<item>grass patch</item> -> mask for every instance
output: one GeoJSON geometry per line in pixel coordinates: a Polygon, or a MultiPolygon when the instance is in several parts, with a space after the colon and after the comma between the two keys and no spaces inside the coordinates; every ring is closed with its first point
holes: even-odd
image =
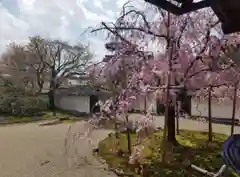
{"type": "MultiPolygon", "coordinates": [[[[213,135],[213,141],[210,143],[208,143],[208,134],[204,132],[199,132],[187,131],[183,130],[185,131],[181,131],[177,138],[179,145],[174,147],[168,145],[167,150],[167,162],[163,163],[161,159],[162,153],[161,147],[162,137],[162,132],[160,131],[153,134],[145,144],[145,148],[142,154],[143,158],[141,164],[144,164],[146,173],[148,177],[159,177],[157,176],[166,177],[203,177],[204,175],[190,168],[190,164],[193,164],[199,166],[208,170],[214,172],[218,171],[222,164],[223,164],[221,158],[220,154],[223,148],[223,143],[227,137],[226,135],[216,134],[213,135]]],[[[109,137],[99,143],[99,153],[102,158],[106,160],[110,168],[116,168],[124,170],[124,172],[129,173],[129,172],[133,173],[135,177],[141,176],[134,172],[129,168],[128,161],[128,157],[124,156],[118,156],[111,151],[113,148],[113,137],[109,137]]],[[[127,155],[127,139],[126,134],[121,133],[120,136],[120,142],[121,148],[127,155]]],[[[227,177],[237,177],[239,176],[230,170],[228,170],[225,175],[227,177]]],[[[135,136],[134,134],[131,134],[132,142],[134,142],[135,136]]]]}
{"type": "Polygon", "coordinates": [[[56,111],[56,116],[53,116],[53,113],[49,111],[45,112],[44,111],[43,119],[46,120],[59,119],[66,122],[74,122],[85,119],[85,117],[83,116],[76,116],[68,112],[60,111],[56,111]]]}

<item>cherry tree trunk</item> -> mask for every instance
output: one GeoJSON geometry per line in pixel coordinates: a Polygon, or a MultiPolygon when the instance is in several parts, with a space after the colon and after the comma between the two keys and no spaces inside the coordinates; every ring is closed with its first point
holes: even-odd
{"type": "Polygon", "coordinates": [[[233,105],[232,116],[231,131],[231,135],[235,134],[234,133],[235,119],[236,107],[237,93],[238,84],[237,82],[234,86],[234,92],[233,105]]]}
{"type": "Polygon", "coordinates": [[[212,114],[211,116],[212,108],[211,110],[212,102],[212,97],[211,90],[212,92],[212,87],[209,87],[208,92],[208,120],[209,118],[208,123],[209,135],[208,133],[209,137],[209,141],[212,141],[212,114]]]}
{"type": "Polygon", "coordinates": [[[116,88],[114,87],[110,88],[113,90],[114,90],[113,95],[114,95],[113,100],[113,110],[114,122],[115,138],[115,146],[117,154],[121,154],[122,149],[120,148],[120,144],[119,129],[119,125],[117,121],[117,116],[116,112],[117,108],[116,105],[117,101],[116,96],[117,94],[115,92],[116,88]]]}
{"type": "Polygon", "coordinates": [[[173,104],[169,104],[168,111],[167,127],[167,141],[173,143],[177,142],[176,141],[175,126],[175,111],[174,106],[173,104]]]}
{"type": "MultiPolygon", "coordinates": [[[[175,112],[172,100],[170,94],[170,88],[171,80],[172,66],[173,50],[173,46],[174,44],[172,39],[170,37],[168,40],[168,44],[167,48],[169,51],[169,58],[168,62],[169,70],[167,74],[166,93],[165,97],[166,99],[165,108],[165,112],[164,131],[164,140],[173,143],[171,142],[175,142],[175,112]]],[[[170,16],[168,13],[168,21],[170,25],[170,16]]]]}

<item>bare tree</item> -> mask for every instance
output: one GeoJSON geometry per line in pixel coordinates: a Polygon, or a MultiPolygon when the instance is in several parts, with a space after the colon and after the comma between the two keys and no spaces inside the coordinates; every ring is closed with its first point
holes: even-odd
{"type": "Polygon", "coordinates": [[[7,79],[8,83],[11,82],[11,86],[13,86],[27,93],[35,93],[36,91],[36,87],[35,83],[36,79],[35,74],[30,69],[29,65],[27,64],[31,62],[31,61],[28,56],[29,56],[29,52],[27,50],[25,46],[17,45],[13,43],[11,43],[8,47],[6,52],[1,56],[1,67],[0,67],[2,75],[2,81],[6,82],[7,79]]]}
{"type": "Polygon", "coordinates": [[[70,77],[82,75],[87,67],[91,64],[92,55],[89,51],[89,47],[81,44],[71,45],[66,42],[55,40],[44,39],[38,36],[30,38],[30,43],[29,41],[28,47],[35,56],[34,58],[36,58],[38,63],[34,64],[36,71],[39,85],[42,86],[43,82],[42,79],[49,81],[49,94],[48,92],[49,100],[49,105],[54,112],[55,108],[54,101],[55,90],[59,88],[64,81],[70,77]]]}
{"type": "Polygon", "coordinates": [[[47,89],[49,94],[49,105],[52,110],[55,110],[54,101],[55,90],[59,88],[65,81],[72,77],[77,77],[85,72],[85,70],[91,63],[92,55],[89,51],[89,47],[81,44],[71,45],[66,42],[55,40],[45,39],[39,36],[29,37],[29,42],[25,45],[10,44],[7,51],[1,56],[2,60],[1,68],[1,72],[5,75],[5,79],[11,80],[12,85],[16,85],[20,89],[26,92],[31,92],[32,94],[41,93],[45,85],[49,84],[47,89]]]}
{"type": "Polygon", "coordinates": [[[38,86],[38,93],[41,93],[43,89],[44,84],[47,78],[48,73],[47,72],[47,67],[46,62],[48,59],[48,51],[46,45],[44,45],[44,39],[39,36],[29,37],[29,43],[27,44],[27,48],[29,52],[29,59],[28,66],[32,73],[33,72],[35,74],[36,78],[36,83],[38,86]]]}

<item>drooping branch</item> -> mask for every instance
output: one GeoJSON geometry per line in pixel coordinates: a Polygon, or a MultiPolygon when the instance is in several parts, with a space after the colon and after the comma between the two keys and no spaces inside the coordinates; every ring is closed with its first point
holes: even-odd
{"type": "Polygon", "coordinates": [[[136,31],[144,33],[154,37],[163,38],[166,40],[167,40],[167,36],[163,34],[157,34],[157,33],[152,31],[149,23],[144,12],[133,9],[130,10],[126,12],[126,7],[123,7],[122,15],[116,20],[116,23],[111,23],[112,25],[112,27],[107,25],[105,22],[103,22],[101,23],[102,27],[98,27],[94,29],[91,30],[91,33],[103,30],[107,30],[112,32],[113,34],[118,36],[120,39],[125,40],[119,35],[120,34],[115,32],[120,31],[136,31]],[[122,23],[125,17],[132,15],[133,14],[139,16],[143,21],[143,25],[140,27],[130,26],[126,25],[128,24],[122,23]]]}
{"type": "Polygon", "coordinates": [[[204,42],[205,41],[202,48],[195,58],[195,59],[191,61],[189,65],[184,74],[184,78],[186,78],[190,70],[193,66],[195,63],[196,62],[200,60],[203,62],[205,62],[202,59],[202,55],[204,54],[208,47],[208,45],[210,38],[212,28],[213,28],[221,22],[218,21],[216,22],[209,27],[204,38],[205,38],[204,42]]]}
{"type": "Polygon", "coordinates": [[[185,30],[188,24],[188,21],[189,15],[188,18],[185,19],[180,29],[180,35],[179,36],[176,40],[176,45],[179,49],[180,48],[180,44],[183,34],[183,33],[185,30]]]}

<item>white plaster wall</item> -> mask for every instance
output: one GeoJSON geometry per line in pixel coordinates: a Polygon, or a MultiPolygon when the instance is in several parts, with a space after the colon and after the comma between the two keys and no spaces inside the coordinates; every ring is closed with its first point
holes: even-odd
{"type": "Polygon", "coordinates": [[[88,96],[61,96],[63,97],[58,97],[55,102],[56,106],[57,107],[61,109],[72,111],[77,111],[83,113],[90,113],[90,97],[88,96]]]}
{"type": "Polygon", "coordinates": [[[146,99],[146,108],[149,109],[150,107],[151,111],[152,112],[156,113],[156,101],[153,96],[153,94],[148,94],[146,97],[142,95],[137,96],[137,97],[133,104],[133,110],[140,111],[145,111],[145,97],[146,99]],[[152,108],[151,106],[152,103],[152,108]]]}
{"type": "MultiPolygon", "coordinates": [[[[214,100],[212,100],[212,117],[223,118],[231,118],[232,116],[232,114],[233,104],[231,100],[228,100],[220,103],[214,100]]],[[[196,98],[192,98],[191,103],[191,112],[192,116],[207,116],[208,118],[208,102],[207,100],[203,100],[199,101],[198,106],[197,105],[198,100],[196,98]]],[[[236,118],[240,118],[240,110],[238,105],[236,108],[236,118]]]]}

